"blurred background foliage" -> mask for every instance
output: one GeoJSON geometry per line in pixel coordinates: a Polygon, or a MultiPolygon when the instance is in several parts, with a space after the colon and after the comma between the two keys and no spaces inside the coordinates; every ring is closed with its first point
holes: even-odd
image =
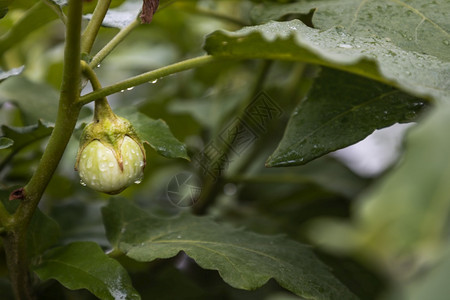
{"type": "MultiPolygon", "coordinates": [[[[415,281],[431,286],[446,277],[449,269],[442,265],[435,269],[431,267],[439,261],[432,256],[436,251],[420,253],[419,258],[400,257],[397,265],[387,265],[395,259],[395,249],[388,253],[390,240],[384,245],[365,244],[362,249],[352,245],[358,240],[347,227],[362,194],[374,189],[374,182],[385,174],[384,170],[370,177],[359,175],[334,155],[326,155],[303,166],[265,169],[264,164],[280,142],[291,114],[297,104],[306,94],[317,76],[319,67],[297,62],[246,60],[242,61],[225,61],[177,74],[112,95],[108,98],[114,110],[133,106],[140,112],[154,119],[163,119],[169,126],[175,137],[186,144],[191,157],[200,152],[233,120],[242,105],[255,97],[255,87],[266,92],[280,107],[283,112],[279,119],[273,121],[246,151],[233,159],[215,193],[215,201],[208,209],[208,214],[219,220],[263,234],[286,234],[289,238],[313,245],[320,258],[332,268],[334,274],[354,293],[362,299],[380,299],[381,295],[392,297],[406,292],[406,299],[441,299],[441,289],[431,298],[415,297],[415,281]]],[[[15,188],[25,184],[35,168],[43,151],[56,114],[59,87],[61,83],[64,29],[56,14],[43,1],[15,0],[0,23],[0,66],[5,70],[26,66],[19,76],[11,77],[0,85],[0,120],[3,135],[8,129],[35,142],[22,148],[0,150],[0,187],[3,200],[15,188]],[[14,26],[15,33],[7,33],[14,26]]],[[[137,74],[205,53],[202,47],[206,35],[218,29],[236,30],[245,25],[252,25],[249,11],[266,0],[216,1],[211,0],[185,1],[162,0],[160,9],[151,24],[138,26],[95,70],[104,87],[137,74]]],[[[118,258],[130,273],[135,287],[144,299],[298,299],[272,280],[256,291],[244,291],[233,288],[224,283],[216,272],[202,269],[182,253],[173,258],[141,264],[125,257],[118,258]]],[[[93,106],[89,105],[84,108],[76,131],[41,203],[40,209],[59,223],[61,233],[59,243],[66,244],[75,241],[94,241],[105,249],[110,246],[105,234],[100,209],[109,197],[81,186],[74,168],[80,130],[91,119],[93,106]]],[[[163,158],[147,146],[148,165],[142,183],[129,188],[118,197],[128,198],[156,214],[171,215],[189,209],[173,205],[167,197],[168,186],[173,177],[185,171],[198,172],[198,177],[205,176],[192,162],[163,158]]],[[[89,299],[94,297],[84,291],[69,291],[54,281],[48,281],[38,289],[42,299],[89,299]]],[[[118,32],[117,28],[102,27],[93,50],[94,54],[118,32]]],[[[2,300],[12,297],[7,284],[4,256],[0,255],[0,292],[2,300]]],[[[92,13],[96,1],[85,2],[85,14],[92,13]]],[[[112,0],[112,8],[120,7],[124,0],[112,0]]],[[[388,203],[380,207],[379,215],[390,209],[388,203]]],[[[398,179],[398,186],[409,185],[404,177],[398,179]]],[[[400,206],[393,214],[406,211],[400,206]]],[[[91,91],[88,85],[82,93],[91,91]]],[[[384,151],[397,151],[388,147],[384,151]]]]}

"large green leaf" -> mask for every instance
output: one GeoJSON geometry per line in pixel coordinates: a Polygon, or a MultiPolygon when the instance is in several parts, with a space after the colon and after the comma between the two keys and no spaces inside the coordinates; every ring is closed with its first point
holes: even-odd
{"type": "Polygon", "coordinates": [[[350,0],[324,0],[320,1],[302,1],[288,4],[268,3],[257,5],[252,11],[252,19],[258,23],[266,22],[272,20],[281,20],[288,17],[307,14],[312,9],[316,9],[312,19],[314,27],[323,30],[338,26],[346,29],[347,33],[357,36],[385,38],[403,49],[433,55],[445,61],[450,61],[450,24],[448,20],[450,16],[450,2],[443,0],[432,1],[426,0],[411,0],[407,1],[397,0],[380,0],[372,1],[350,0]]]}
{"type": "Polygon", "coordinates": [[[323,30],[336,26],[344,27],[350,35],[369,37],[374,36],[387,39],[402,49],[432,55],[444,61],[450,61],[450,6],[450,2],[446,0],[437,0],[433,1],[427,0],[380,0],[372,1],[350,0],[331,0],[323,3],[314,15],[313,22],[316,27],[323,30]]]}
{"type": "Polygon", "coordinates": [[[23,76],[15,76],[3,82],[0,86],[0,103],[7,102],[9,101],[17,104],[20,108],[25,117],[27,124],[33,124],[37,123],[39,119],[43,119],[47,121],[54,121],[56,118],[59,96],[57,91],[47,84],[35,82],[32,81],[23,76]]]}
{"type": "Polygon", "coordinates": [[[406,141],[406,151],[399,165],[380,182],[364,198],[359,201],[355,211],[355,222],[352,224],[336,222],[318,224],[312,237],[332,247],[342,248],[346,250],[364,249],[366,255],[376,260],[384,262],[390,270],[405,272],[405,258],[412,269],[416,263],[422,263],[429,260],[444,245],[448,245],[448,234],[447,225],[449,220],[450,204],[450,184],[450,155],[450,141],[447,136],[450,129],[450,103],[435,108],[419,125],[410,131],[406,141]]]}
{"type": "Polygon", "coordinates": [[[189,155],[188,157],[186,146],[173,136],[167,124],[162,120],[155,120],[133,109],[120,109],[116,112],[121,116],[127,118],[133,125],[141,139],[146,143],[147,143],[161,155],[170,158],[181,158],[189,160],[189,155]]]}
{"type": "Polygon", "coordinates": [[[268,160],[267,166],[288,166],[304,164],[327,153],[353,144],[363,139],[375,130],[399,123],[410,122],[414,120],[416,115],[424,106],[423,100],[408,95],[392,87],[355,75],[325,68],[315,82],[306,99],[301,101],[291,117],[284,135],[278,147],[268,160]]]}
{"type": "Polygon", "coordinates": [[[42,280],[55,279],[68,288],[73,290],[82,288],[87,289],[96,296],[101,299],[140,299],[139,295],[131,285],[131,281],[125,269],[115,260],[108,257],[96,243],[90,242],[76,242],[71,244],[53,249],[46,253],[39,264],[33,268],[33,269],[42,280]]]}
{"type": "Polygon", "coordinates": [[[47,123],[42,121],[38,121],[37,125],[33,125],[24,127],[19,127],[1,126],[1,130],[3,137],[14,141],[10,148],[16,152],[29,145],[30,144],[35,142],[50,135],[53,129],[53,124],[47,123]]]}
{"type": "Polygon", "coordinates": [[[263,285],[271,278],[277,280],[281,286],[307,299],[352,299],[356,298],[330,273],[328,268],[317,259],[309,247],[279,236],[265,236],[219,224],[209,218],[193,216],[189,214],[182,214],[172,218],[159,218],[148,214],[144,211],[130,204],[125,199],[111,199],[110,203],[103,210],[104,220],[108,238],[115,249],[119,249],[129,257],[139,261],[152,261],[159,258],[170,258],[183,251],[197,262],[202,268],[217,270],[224,280],[233,287],[244,289],[255,289],[263,285]]]}
{"type": "Polygon", "coordinates": [[[450,99],[450,63],[429,55],[404,50],[384,38],[351,36],[341,27],[334,27],[327,30],[319,30],[308,27],[298,20],[293,20],[286,22],[271,22],[263,25],[247,27],[235,32],[217,31],[208,36],[205,43],[205,48],[209,54],[221,57],[279,59],[300,61],[322,65],[350,72],[388,84],[420,97],[432,98],[440,100],[450,99]]]}

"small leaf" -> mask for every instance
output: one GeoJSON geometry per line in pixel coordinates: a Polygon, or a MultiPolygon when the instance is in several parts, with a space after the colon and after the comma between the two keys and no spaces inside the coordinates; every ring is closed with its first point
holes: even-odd
{"type": "Polygon", "coordinates": [[[332,274],[327,267],[317,259],[309,247],[279,236],[265,236],[219,224],[209,218],[193,216],[189,214],[182,214],[172,218],[158,218],[153,216],[121,199],[111,199],[109,204],[102,211],[108,238],[114,247],[125,253],[129,257],[139,261],[152,261],[159,258],[170,258],[183,251],[205,269],[217,270],[225,282],[236,288],[251,290],[262,286],[271,278],[277,280],[281,286],[303,297],[310,299],[356,299],[332,274]]]}
{"type": "Polygon", "coordinates": [[[20,66],[22,67],[15,68],[8,71],[1,71],[0,69],[0,82],[1,82],[6,79],[10,77],[19,75],[24,70],[24,66],[20,66]]]}
{"type": "Polygon", "coordinates": [[[138,112],[134,109],[121,109],[117,110],[117,114],[126,118],[131,122],[141,139],[148,144],[161,155],[168,158],[182,158],[190,161],[187,151],[186,146],[175,138],[171,132],[169,127],[164,121],[151,119],[144,114],[138,112]]]}
{"type": "Polygon", "coordinates": [[[11,139],[4,137],[0,137],[0,150],[10,148],[14,143],[15,142],[11,139]]]}
{"type": "Polygon", "coordinates": [[[327,30],[319,30],[308,27],[298,20],[293,20],[286,22],[271,22],[263,25],[247,27],[235,32],[217,31],[209,35],[205,42],[205,49],[209,54],[220,57],[277,59],[299,61],[321,65],[349,72],[382,82],[393,86],[419,97],[429,98],[437,100],[450,100],[450,82],[449,77],[450,63],[429,55],[403,50],[384,38],[352,36],[340,27],[334,27],[327,30]]]}
{"type": "Polygon", "coordinates": [[[301,101],[291,117],[285,133],[278,147],[268,160],[267,166],[271,167],[301,165],[332,151],[351,145],[363,139],[376,130],[398,123],[411,122],[424,106],[425,102],[418,98],[410,96],[392,87],[358,76],[330,69],[323,69],[319,77],[315,82],[306,99],[301,101]]]}
{"type": "Polygon", "coordinates": [[[28,145],[37,141],[50,135],[53,129],[53,124],[47,123],[42,121],[38,121],[37,125],[33,125],[24,127],[12,127],[4,125],[0,127],[3,133],[3,137],[14,141],[14,143],[11,147],[12,150],[17,152],[28,145]]]}
{"type": "Polygon", "coordinates": [[[39,264],[33,268],[41,280],[55,279],[68,288],[73,290],[80,289],[87,289],[97,297],[101,299],[140,299],[139,295],[131,285],[131,281],[125,269],[115,260],[104,254],[102,250],[96,243],[90,242],[76,242],[71,244],[53,249],[46,253],[39,264]]]}

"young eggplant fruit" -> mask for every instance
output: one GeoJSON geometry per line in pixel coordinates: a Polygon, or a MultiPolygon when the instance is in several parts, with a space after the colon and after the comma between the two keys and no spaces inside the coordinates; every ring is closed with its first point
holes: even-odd
{"type": "Polygon", "coordinates": [[[141,141],[137,135],[131,123],[126,119],[118,116],[111,112],[106,117],[98,118],[86,126],[81,136],[79,149],[75,168],[79,173],[82,184],[91,188],[97,191],[109,194],[118,194],[129,186],[134,183],[139,183],[142,179],[146,162],[146,156],[144,147],[141,141]]]}

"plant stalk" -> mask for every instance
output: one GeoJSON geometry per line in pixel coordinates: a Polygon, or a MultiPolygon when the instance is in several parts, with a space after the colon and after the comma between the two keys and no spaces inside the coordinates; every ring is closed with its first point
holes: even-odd
{"type": "Polygon", "coordinates": [[[81,37],[81,52],[84,53],[89,54],[91,50],[103,21],[106,14],[110,6],[111,0],[99,0],[93,13],[92,17],[83,33],[81,37]]]}
{"type": "Polygon", "coordinates": [[[124,28],[120,30],[118,34],[105,45],[93,58],[89,64],[91,68],[96,68],[102,62],[104,58],[110,54],[130,33],[135,28],[140,25],[140,21],[136,18],[134,21],[124,28]]]}
{"type": "Polygon", "coordinates": [[[63,78],[61,89],[58,113],[54,129],[37,169],[28,183],[21,192],[20,203],[18,208],[11,218],[11,224],[6,235],[3,239],[11,283],[15,294],[15,298],[19,300],[26,299],[33,299],[33,294],[29,271],[29,262],[26,251],[27,247],[27,233],[29,224],[40,200],[57,167],[75,127],[81,106],[77,102],[80,92],[80,81],[81,73],[80,60],[82,1],[78,0],[69,0],[67,13],[66,38],[63,78]]]}
{"type": "MultiPolygon", "coordinates": [[[[94,120],[98,122],[102,119],[107,118],[114,118],[115,116],[108,102],[106,97],[104,97],[95,100],[94,120]]],[[[98,90],[102,88],[99,80],[93,69],[83,60],[81,64],[83,74],[88,78],[91,83],[93,90],[94,91],[98,90]]]]}

